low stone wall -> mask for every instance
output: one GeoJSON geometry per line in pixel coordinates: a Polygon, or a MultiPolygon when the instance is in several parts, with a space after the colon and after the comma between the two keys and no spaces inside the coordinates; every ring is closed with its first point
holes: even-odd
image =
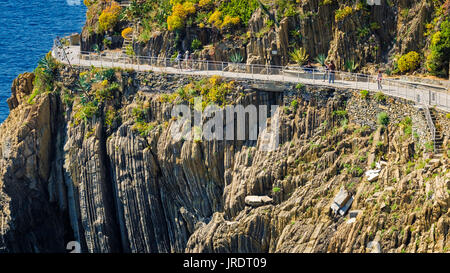
{"type": "Polygon", "coordinates": [[[363,125],[367,125],[375,129],[378,125],[378,114],[385,111],[389,117],[391,124],[397,124],[407,117],[412,118],[412,123],[413,135],[417,134],[419,138],[419,144],[423,145],[427,142],[431,142],[431,133],[428,127],[425,117],[421,111],[415,106],[414,102],[409,101],[399,98],[386,96],[386,100],[383,102],[379,102],[373,98],[374,93],[370,92],[367,99],[362,99],[359,94],[359,92],[353,92],[353,96],[348,100],[347,109],[351,122],[363,125]]]}

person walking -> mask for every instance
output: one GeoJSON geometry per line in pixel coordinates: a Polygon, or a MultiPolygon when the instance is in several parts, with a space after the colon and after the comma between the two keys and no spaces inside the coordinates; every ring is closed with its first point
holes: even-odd
{"type": "Polygon", "coordinates": [[[377,80],[378,86],[378,90],[382,90],[382,80],[383,78],[381,70],[378,70],[377,80]]]}
{"type": "Polygon", "coordinates": [[[323,82],[326,82],[324,81],[328,78],[329,66],[328,68],[328,63],[326,62],[324,62],[323,67],[324,71],[323,78],[323,82]]]}
{"type": "Polygon", "coordinates": [[[329,70],[329,83],[333,83],[334,85],[335,81],[335,71],[336,67],[334,63],[334,61],[331,61],[330,65],[328,66],[329,70]]]}
{"type": "Polygon", "coordinates": [[[177,64],[177,68],[181,71],[182,68],[181,65],[182,56],[180,52],[177,54],[177,56],[175,60],[177,64]]]}
{"type": "Polygon", "coordinates": [[[188,61],[189,63],[190,52],[188,51],[186,51],[185,56],[185,63],[186,69],[189,69],[189,65],[188,61]]]}

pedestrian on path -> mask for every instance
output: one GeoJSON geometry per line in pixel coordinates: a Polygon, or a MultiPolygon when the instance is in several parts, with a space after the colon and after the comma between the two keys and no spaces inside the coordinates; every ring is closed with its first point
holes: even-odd
{"type": "Polygon", "coordinates": [[[328,68],[329,68],[329,83],[333,83],[334,85],[335,81],[335,71],[336,67],[333,60],[332,62],[331,60],[331,62],[328,68]]]}
{"type": "Polygon", "coordinates": [[[186,69],[189,69],[189,62],[190,52],[188,51],[186,51],[185,56],[185,63],[186,69]]]}
{"type": "Polygon", "coordinates": [[[328,77],[329,70],[328,63],[329,62],[324,62],[323,67],[324,71],[323,78],[323,82],[325,82],[325,81],[328,77]]]}
{"type": "Polygon", "coordinates": [[[180,52],[177,54],[177,56],[175,60],[177,64],[177,68],[180,70],[182,69],[181,64],[182,56],[180,52]]]}
{"type": "Polygon", "coordinates": [[[308,73],[312,73],[314,67],[312,65],[310,61],[309,60],[306,66],[305,64],[305,68],[304,66],[306,72],[308,73]]]}
{"type": "Polygon", "coordinates": [[[378,86],[378,90],[382,90],[382,80],[383,78],[381,70],[378,70],[377,80],[378,86]]]}

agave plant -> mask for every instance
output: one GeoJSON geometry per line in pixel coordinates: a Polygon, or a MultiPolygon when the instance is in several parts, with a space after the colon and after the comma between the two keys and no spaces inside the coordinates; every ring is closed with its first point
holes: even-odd
{"type": "Polygon", "coordinates": [[[42,69],[42,70],[45,74],[49,75],[53,74],[54,71],[56,67],[56,63],[52,56],[51,57],[51,52],[49,52],[42,58],[38,61],[38,67],[42,69]]]}
{"type": "Polygon", "coordinates": [[[356,61],[352,60],[347,60],[345,63],[346,70],[351,73],[355,71],[359,66],[360,65],[354,62],[356,61]]]}
{"type": "Polygon", "coordinates": [[[321,66],[324,66],[326,58],[327,57],[323,54],[319,54],[315,59],[321,66]]]}
{"type": "Polygon", "coordinates": [[[233,53],[230,57],[230,61],[233,63],[242,63],[243,61],[243,56],[239,53],[241,52],[235,52],[237,53],[233,53]]]}
{"type": "Polygon", "coordinates": [[[302,65],[308,60],[309,56],[310,55],[306,54],[306,50],[303,48],[298,48],[300,49],[296,49],[292,52],[290,52],[290,55],[293,61],[297,63],[300,67],[302,65]]]}
{"type": "Polygon", "coordinates": [[[93,47],[92,46],[94,52],[99,53],[100,52],[100,48],[98,44],[94,44],[93,47]]]}

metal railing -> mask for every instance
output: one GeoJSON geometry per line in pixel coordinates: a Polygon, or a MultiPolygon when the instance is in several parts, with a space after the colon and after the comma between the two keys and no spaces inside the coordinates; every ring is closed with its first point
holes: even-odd
{"type": "MultiPolygon", "coordinates": [[[[438,87],[425,84],[386,78],[382,80],[382,89],[378,89],[377,78],[372,75],[339,71],[331,73],[321,69],[301,67],[236,63],[191,59],[178,61],[173,58],[168,58],[144,56],[125,56],[121,53],[111,54],[88,52],[77,52],[77,56],[69,53],[67,58],[72,65],[77,65],[81,67],[89,67],[94,66],[98,67],[130,69],[138,71],[151,71],[175,74],[198,75],[210,76],[217,75],[229,78],[243,79],[259,81],[285,82],[317,85],[373,91],[380,91],[388,95],[405,99],[429,106],[434,106],[450,113],[450,96],[445,87],[438,87]],[[334,76],[334,82],[329,79],[334,76]]],[[[63,63],[67,63],[60,47],[54,46],[53,51],[54,57],[63,63]]]]}
{"type": "Polygon", "coordinates": [[[426,118],[427,124],[430,130],[432,140],[433,144],[433,152],[436,152],[436,129],[432,119],[431,116],[429,109],[427,105],[423,105],[423,110],[426,118]]]}

